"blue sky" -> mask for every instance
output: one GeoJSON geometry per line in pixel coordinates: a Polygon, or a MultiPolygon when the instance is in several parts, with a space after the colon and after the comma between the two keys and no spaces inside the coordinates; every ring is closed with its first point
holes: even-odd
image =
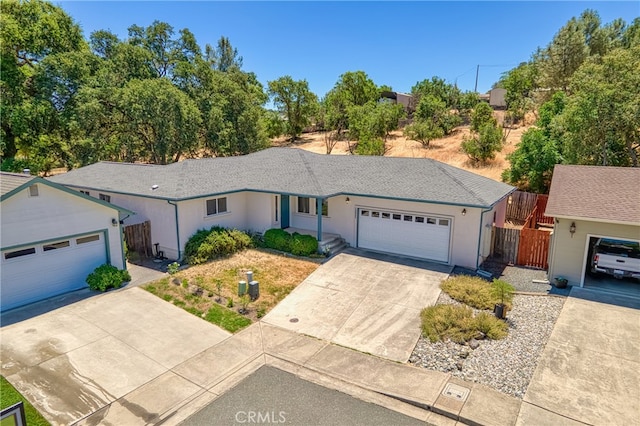
{"type": "Polygon", "coordinates": [[[202,48],[207,43],[214,45],[221,36],[226,36],[244,59],[244,70],[255,72],[262,83],[287,75],[308,81],[312,91],[321,97],[333,86],[341,74],[348,71],[364,70],[378,85],[385,84],[400,92],[408,92],[416,82],[436,75],[458,85],[463,90],[474,90],[477,64],[479,66],[478,91],[486,92],[502,73],[529,59],[536,48],[548,44],[556,32],[572,17],[589,8],[596,10],[604,23],[620,17],[629,23],[640,14],[640,1],[615,2],[556,1],[432,2],[214,2],[150,1],[140,2],[118,1],[56,1],[83,29],[86,38],[97,29],[108,29],[124,39],[131,24],[147,26],[155,20],[168,22],[176,29],[190,28],[202,48]]]}

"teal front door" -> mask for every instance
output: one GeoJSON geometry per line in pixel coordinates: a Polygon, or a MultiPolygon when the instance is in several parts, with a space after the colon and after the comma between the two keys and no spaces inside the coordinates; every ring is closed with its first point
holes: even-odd
{"type": "Polygon", "coordinates": [[[281,228],[284,229],[289,228],[290,224],[290,206],[289,195],[281,195],[281,219],[280,224],[281,222],[281,228]]]}

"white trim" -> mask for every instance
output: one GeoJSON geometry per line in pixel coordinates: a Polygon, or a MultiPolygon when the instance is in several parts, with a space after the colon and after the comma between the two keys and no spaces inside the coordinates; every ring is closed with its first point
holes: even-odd
{"type": "Polygon", "coordinates": [[[617,240],[630,241],[636,242],[640,243],[640,240],[635,239],[631,238],[610,236],[597,234],[592,234],[586,233],[586,241],[584,246],[584,250],[583,263],[581,272],[580,287],[584,287],[584,282],[585,278],[588,253],[589,249],[589,243],[592,238],[604,238],[617,240]]]}

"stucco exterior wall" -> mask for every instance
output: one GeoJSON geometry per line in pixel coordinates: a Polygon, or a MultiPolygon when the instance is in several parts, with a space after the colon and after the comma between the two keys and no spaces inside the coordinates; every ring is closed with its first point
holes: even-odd
{"type": "Polygon", "coordinates": [[[2,231],[0,239],[2,248],[13,247],[90,233],[102,233],[106,235],[108,254],[111,264],[121,269],[126,267],[122,253],[121,232],[120,225],[112,226],[112,219],[119,219],[118,210],[91,201],[44,184],[37,184],[38,190],[38,196],[30,196],[28,188],[15,194],[6,200],[2,202],[2,231]]]}
{"type": "Polygon", "coordinates": [[[583,274],[587,250],[590,237],[613,237],[623,239],[640,240],[640,226],[613,224],[580,220],[564,219],[557,219],[554,228],[554,233],[552,237],[550,255],[551,261],[549,267],[548,275],[550,280],[560,276],[568,279],[569,285],[580,286],[583,282],[583,274]],[[576,231],[572,238],[569,230],[570,226],[573,221],[576,226],[576,231]]]}
{"type": "MultiPolygon", "coordinates": [[[[480,214],[481,210],[476,208],[466,208],[466,215],[462,215],[463,207],[405,201],[372,198],[356,196],[349,196],[350,202],[346,204],[346,196],[338,196],[329,199],[329,216],[323,218],[323,232],[339,234],[353,247],[357,246],[357,230],[356,213],[358,208],[381,208],[396,211],[404,211],[448,217],[452,219],[452,223],[450,251],[450,264],[476,268],[480,214]]],[[[315,230],[317,225],[317,218],[314,213],[316,208],[311,208],[311,215],[297,213],[297,197],[291,197],[291,227],[315,230]]],[[[491,225],[493,216],[486,212],[487,219],[491,225]]],[[[311,202],[315,207],[315,199],[311,202]]]]}

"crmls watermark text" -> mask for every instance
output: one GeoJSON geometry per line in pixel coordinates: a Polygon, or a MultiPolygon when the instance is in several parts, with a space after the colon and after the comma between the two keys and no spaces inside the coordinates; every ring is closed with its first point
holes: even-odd
{"type": "Polygon", "coordinates": [[[272,411],[238,411],[235,415],[235,420],[237,423],[248,424],[281,424],[286,422],[286,412],[282,411],[278,412],[272,411]]]}

